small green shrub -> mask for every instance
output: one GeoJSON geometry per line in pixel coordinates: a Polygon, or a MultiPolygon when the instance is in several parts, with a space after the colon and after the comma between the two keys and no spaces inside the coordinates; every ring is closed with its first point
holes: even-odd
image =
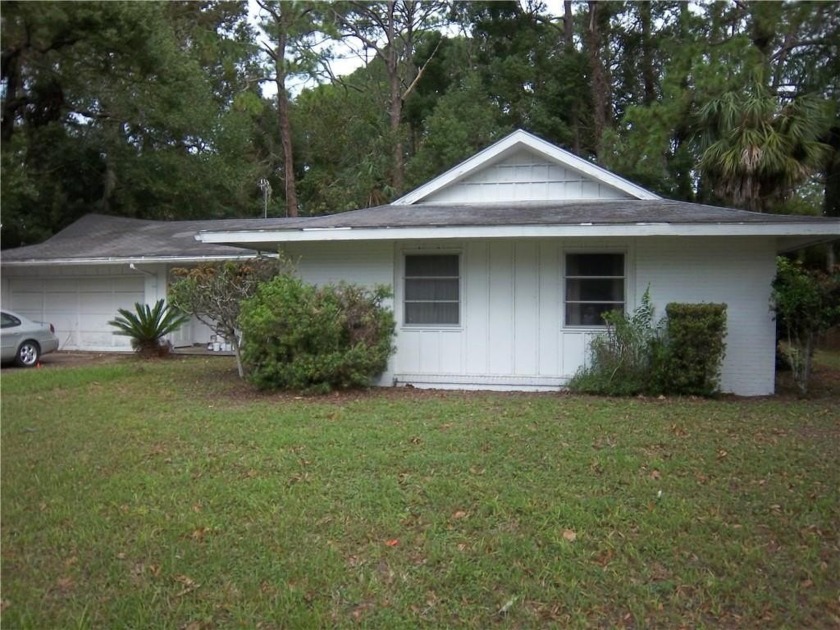
{"type": "Polygon", "coordinates": [[[393,350],[392,341],[395,325],[392,313],[381,304],[390,294],[383,287],[372,291],[351,284],[331,285],[319,288],[305,283],[293,275],[284,274],[260,286],[254,296],[244,301],[239,321],[243,335],[243,357],[250,379],[260,388],[301,390],[315,393],[369,385],[372,378],[382,373],[393,350]]]}
{"type": "Polygon", "coordinates": [[[665,390],[670,393],[689,395],[711,396],[718,391],[721,365],[725,352],[726,321],[727,323],[726,304],[691,304],[671,303],[666,306],[667,322],[666,326],[667,352],[665,376],[665,390]]]}
{"type": "Polygon", "coordinates": [[[176,330],[189,320],[189,316],[169,305],[165,305],[162,298],[152,307],[146,304],[135,303],[135,313],[125,309],[118,309],[118,317],[108,322],[112,326],[118,329],[114,334],[130,337],[132,348],[142,356],[146,357],[159,356],[164,356],[169,353],[169,347],[163,342],[163,338],[168,334],[176,330]]]}
{"type": "Polygon", "coordinates": [[[654,307],[650,298],[649,290],[645,291],[640,306],[629,316],[622,311],[613,311],[604,315],[607,330],[593,339],[590,345],[590,364],[577,372],[568,385],[569,389],[576,392],[603,395],[626,396],[652,392],[662,379],[658,375],[662,361],[661,324],[654,320],[654,307]]]}
{"type": "Polygon", "coordinates": [[[724,339],[726,331],[726,304],[669,304],[666,308],[667,317],[657,323],[654,317],[654,310],[648,290],[643,294],[641,305],[630,315],[615,310],[604,316],[607,326],[606,331],[590,342],[590,364],[578,371],[567,386],[572,392],[616,396],[673,394],[711,396],[717,391],[720,368],[725,348],[724,339]]]}
{"type": "Polygon", "coordinates": [[[236,357],[239,376],[244,379],[245,373],[242,361],[237,324],[240,312],[240,305],[243,300],[254,295],[259,285],[282,273],[293,274],[293,264],[281,254],[278,258],[260,257],[238,261],[210,262],[187,268],[176,268],[172,270],[173,281],[169,290],[169,301],[181,310],[194,316],[218,335],[231,343],[236,357]]]}

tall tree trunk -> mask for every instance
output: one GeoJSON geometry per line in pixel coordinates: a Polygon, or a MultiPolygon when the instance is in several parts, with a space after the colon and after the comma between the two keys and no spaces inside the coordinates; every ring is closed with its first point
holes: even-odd
{"type": "Polygon", "coordinates": [[[656,81],[653,64],[653,41],[651,35],[651,2],[641,2],[637,5],[639,10],[642,29],[642,75],[644,92],[643,93],[643,101],[645,105],[649,105],[655,101],[656,97],[655,89],[656,81]]]}
{"type": "Polygon", "coordinates": [[[594,126],[594,149],[597,155],[601,148],[602,136],[610,121],[610,90],[605,68],[601,59],[601,44],[602,36],[599,21],[600,14],[604,10],[602,3],[595,0],[589,0],[588,5],[589,13],[588,27],[585,33],[586,44],[591,76],[591,86],[593,106],[594,126]]]}
{"type": "Polygon", "coordinates": [[[574,41],[573,36],[574,32],[573,25],[572,0],[564,0],[564,43],[567,50],[574,49],[574,41]]]}
{"type": "Polygon", "coordinates": [[[390,1],[388,5],[387,14],[387,42],[389,43],[387,63],[389,82],[389,107],[390,129],[393,144],[392,149],[393,170],[391,180],[391,184],[397,194],[403,190],[405,167],[404,163],[403,146],[400,127],[402,112],[402,97],[398,64],[399,60],[399,52],[396,48],[395,21],[395,1],[390,1]]]}
{"type": "MultiPolygon", "coordinates": [[[[575,54],[574,41],[574,20],[571,0],[564,0],[564,53],[570,55],[575,54]]],[[[572,110],[570,113],[573,134],[572,139],[572,150],[574,154],[581,155],[581,126],[579,102],[576,98],[572,105],[572,110]]]]}
{"type": "MultiPolygon", "coordinates": [[[[286,75],[286,67],[285,56],[287,41],[287,24],[281,25],[275,57],[275,80],[277,92],[278,119],[283,150],[284,172],[284,187],[287,216],[292,217],[297,217],[299,213],[297,199],[291,124],[290,121],[288,96],[285,83],[286,75]]],[[[281,17],[285,23],[288,8],[284,8],[281,17]]]]}
{"type": "Polygon", "coordinates": [[[273,18],[277,38],[275,47],[265,45],[265,49],[274,63],[278,119],[283,152],[284,194],[286,206],[286,215],[290,217],[297,217],[299,213],[296,191],[296,180],[294,168],[294,157],[288,95],[286,88],[287,66],[285,58],[289,39],[289,32],[294,16],[295,6],[291,3],[286,4],[281,2],[275,7],[270,7],[266,4],[260,4],[273,18]]]}
{"type": "MultiPolygon", "coordinates": [[[[279,66],[276,74],[278,115],[284,159],[284,186],[287,215],[291,217],[297,217],[299,213],[296,191],[296,181],[294,167],[294,160],[291,123],[290,121],[288,95],[285,86],[285,76],[281,74],[279,66]]],[[[280,39],[285,41],[285,36],[280,39]]]]}

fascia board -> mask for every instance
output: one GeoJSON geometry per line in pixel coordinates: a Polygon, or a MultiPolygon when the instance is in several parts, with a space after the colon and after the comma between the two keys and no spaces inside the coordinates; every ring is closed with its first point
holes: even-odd
{"type": "Polygon", "coordinates": [[[392,202],[392,205],[412,205],[453,183],[464,178],[521,147],[526,147],[534,151],[546,159],[560,164],[628,194],[638,199],[660,199],[661,197],[573,154],[531,134],[522,130],[517,130],[489,147],[404,196],[392,202]]]}
{"type": "Polygon", "coordinates": [[[182,257],[177,256],[161,257],[128,257],[88,258],[40,259],[34,259],[10,261],[0,261],[1,267],[64,266],[80,265],[78,266],[99,265],[142,264],[159,263],[189,263],[212,262],[255,258],[261,254],[254,253],[225,256],[182,257]]]}
{"type": "Polygon", "coordinates": [[[573,225],[483,226],[420,227],[400,228],[344,228],[308,230],[226,232],[200,232],[197,238],[206,244],[224,244],[245,247],[256,244],[299,242],[404,240],[427,239],[514,238],[607,237],[631,237],[664,236],[682,237],[707,236],[817,237],[823,239],[840,238],[840,222],[836,225],[795,223],[765,225],[761,224],[675,224],[640,223],[636,224],[604,225],[581,224],[573,225]]]}

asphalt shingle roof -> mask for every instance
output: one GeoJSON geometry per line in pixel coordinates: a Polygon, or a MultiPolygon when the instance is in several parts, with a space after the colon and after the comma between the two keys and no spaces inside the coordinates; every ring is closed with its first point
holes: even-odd
{"type": "Polygon", "coordinates": [[[247,255],[251,253],[238,247],[204,244],[194,239],[199,230],[211,227],[215,229],[254,229],[296,222],[296,219],[232,219],[201,221],[157,221],[118,217],[89,213],[43,243],[2,251],[2,262],[100,259],[104,261],[126,258],[178,258],[231,257],[247,255]]]}
{"type": "MultiPolygon", "coordinates": [[[[607,225],[650,223],[681,224],[771,224],[819,221],[836,222],[836,219],[790,215],[765,214],[685,202],[658,199],[654,200],[625,200],[503,204],[495,203],[452,205],[387,205],[326,216],[310,218],[303,223],[261,227],[257,225],[244,229],[269,229],[388,228],[443,226],[578,225],[582,224],[607,225]]],[[[232,229],[212,226],[204,229],[218,230],[232,229]]]]}
{"type": "Polygon", "coordinates": [[[834,218],[765,214],[685,202],[657,199],[653,200],[624,200],[539,203],[490,203],[462,205],[387,205],[332,215],[304,218],[235,219],[178,221],[153,221],[92,214],[87,215],[41,244],[2,251],[2,262],[47,262],[51,261],[140,259],[147,258],[199,259],[207,257],[234,257],[254,253],[235,246],[202,243],[194,238],[200,231],[229,232],[348,228],[358,229],[430,227],[483,226],[633,225],[644,224],[720,225],[731,224],[776,225],[803,223],[838,225],[834,218]]]}

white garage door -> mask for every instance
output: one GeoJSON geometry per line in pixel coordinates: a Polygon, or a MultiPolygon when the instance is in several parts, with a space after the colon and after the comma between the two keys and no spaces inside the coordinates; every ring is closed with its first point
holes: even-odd
{"type": "Polygon", "coordinates": [[[116,316],[118,307],[133,310],[135,302],[144,302],[144,278],[131,276],[98,276],[83,278],[64,278],[46,279],[31,277],[8,277],[7,292],[4,307],[35,320],[53,323],[62,350],[91,350],[96,351],[119,350],[131,350],[128,337],[113,335],[115,329],[106,323],[116,316]]]}

